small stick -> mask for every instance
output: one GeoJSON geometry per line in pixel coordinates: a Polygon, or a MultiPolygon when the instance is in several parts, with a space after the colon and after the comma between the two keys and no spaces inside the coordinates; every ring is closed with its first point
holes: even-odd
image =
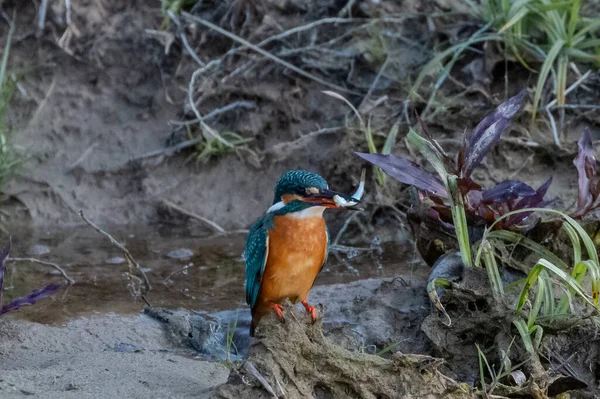
{"type": "Polygon", "coordinates": [[[39,8],[38,19],[38,28],[40,31],[44,29],[45,25],[46,14],[47,10],[48,0],[41,0],[40,9],[39,8]]]}
{"type": "MultiPolygon", "coordinates": [[[[565,97],[584,82],[590,75],[591,74],[591,70],[589,70],[583,75],[575,82],[568,88],[566,89],[564,93],[565,97]]],[[[550,108],[554,106],[557,102],[557,99],[555,99],[546,105],[546,108],[550,108]]]]}
{"type": "Polygon", "coordinates": [[[193,96],[194,88],[196,79],[199,74],[200,68],[192,74],[188,88],[188,100],[193,111],[200,124],[201,128],[212,136],[213,138],[218,140],[229,148],[235,147],[229,141],[225,140],[222,136],[203,121],[203,117],[197,108],[194,101],[193,96]]]}
{"type": "Polygon", "coordinates": [[[205,138],[201,135],[192,139],[181,142],[174,146],[159,149],[150,151],[146,153],[140,155],[131,159],[132,161],[136,161],[170,153],[175,153],[181,150],[195,145],[205,140],[205,138]]]}
{"type": "Polygon", "coordinates": [[[353,212],[350,216],[346,218],[346,220],[336,236],[331,246],[334,247],[338,245],[340,238],[341,238],[352,221],[358,214],[359,213],[353,212]]]}
{"type": "Polygon", "coordinates": [[[76,280],[74,280],[67,275],[67,274],[61,267],[54,263],[41,260],[34,258],[20,258],[10,257],[6,260],[8,261],[19,262],[24,262],[37,263],[43,265],[49,266],[57,270],[70,284],[74,284],[76,280]]]}
{"type": "Polygon", "coordinates": [[[79,165],[90,155],[93,150],[98,144],[98,142],[95,142],[87,148],[82,154],[79,158],[70,165],[69,165],[68,169],[71,170],[78,166],[79,165]]]}
{"type": "Polygon", "coordinates": [[[101,229],[91,221],[84,215],[83,210],[79,210],[79,216],[91,227],[99,233],[103,235],[110,240],[111,243],[122,251],[125,257],[128,262],[130,269],[130,273],[131,277],[134,277],[133,268],[137,269],[139,273],[143,276],[146,288],[143,293],[143,294],[152,289],[149,280],[147,276],[139,264],[133,257],[126,247],[125,247],[111,236],[110,234],[106,232],[101,229]]]}
{"type": "Polygon", "coordinates": [[[545,110],[548,116],[550,121],[550,125],[552,130],[555,143],[559,148],[560,146],[560,140],[559,133],[557,129],[555,120],[550,110],[546,106],[545,110]]]}
{"type": "Polygon", "coordinates": [[[255,367],[249,360],[245,364],[245,369],[259,381],[266,391],[270,393],[273,397],[277,398],[277,396],[271,386],[258,370],[255,367]]]}
{"type": "Polygon", "coordinates": [[[66,10],[65,15],[66,13],[66,22],[67,26],[70,26],[71,24],[71,0],[65,0],[65,6],[66,10]]]}
{"type": "MultiPolygon", "coordinates": [[[[221,114],[229,111],[239,107],[242,108],[253,109],[257,108],[257,104],[253,101],[236,101],[220,108],[215,109],[202,117],[203,122],[209,119],[215,117],[221,114]]],[[[197,119],[181,121],[170,121],[169,124],[176,126],[186,126],[196,124],[201,121],[197,119]]]]}
{"type": "Polygon", "coordinates": [[[187,37],[183,31],[180,35],[180,37],[184,45],[184,46],[190,55],[194,60],[200,67],[204,67],[206,64],[199,57],[196,53],[191,47],[187,39],[187,37]]]}
{"type": "Polygon", "coordinates": [[[187,216],[201,221],[209,225],[219,233],[226,233],[226,230],[224,229],[216,223],[206,218],[196,214],[181,207],[177,205],[166,199],[162,199],[162,202],[167,206],[187,216]]]}

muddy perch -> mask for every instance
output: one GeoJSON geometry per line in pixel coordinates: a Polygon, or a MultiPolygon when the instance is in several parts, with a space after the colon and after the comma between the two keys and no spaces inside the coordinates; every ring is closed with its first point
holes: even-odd
{"type": "Polygon", "coordinates": [[[227,383],[217,389],[215,398],[272,398],[271,389],[276,396],[290,399],[301,398],[391,398],[414,397],[441,398],[473,398],[469,390],[437,371],[443,360],[427,356],[396,354],[389,359],[374,355],[349,352],[325,338],[322,332],[323,307],[319,306],[319,317],[314,325],[310,323],[310,316],[288,303],[284,305],[286,318],[284,323],[271,314],[263,319],[250,346],[247,360],[239,368],[232,371],[227,383]]]}

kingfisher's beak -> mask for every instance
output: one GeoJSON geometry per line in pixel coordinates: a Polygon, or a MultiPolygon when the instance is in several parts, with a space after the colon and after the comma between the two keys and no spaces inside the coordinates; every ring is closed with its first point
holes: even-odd
{"type": "Polygon", "coordinates": [[[330,208],[353,210],[364,210],[357,206],[359,203],[364,193],[365,177],[365,170],[362,170],[361,179],[357,190],[351,196],[327,189],[320,190],[316,194],[311,194],[303,198],[302,201],[330,208]]]}

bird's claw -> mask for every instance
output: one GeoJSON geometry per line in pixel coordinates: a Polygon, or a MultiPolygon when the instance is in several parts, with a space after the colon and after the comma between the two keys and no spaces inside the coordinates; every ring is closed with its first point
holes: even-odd
{"type": "Polygon", "coordinates": [[[283,306],[280,304],[275,303],[270,305],[270,308],[274,310],[278,317],[282,319],[284,318],[283,313],[283,306]]]}
{"type": "Polygon", "coordinates": [[[301,301],[302,304],[306,310],[311,316],[313,324],[314,323],[315,323],[317,319],[317,312],[316,308],[310,305],[309,305],[307,301],[301,301]]]}

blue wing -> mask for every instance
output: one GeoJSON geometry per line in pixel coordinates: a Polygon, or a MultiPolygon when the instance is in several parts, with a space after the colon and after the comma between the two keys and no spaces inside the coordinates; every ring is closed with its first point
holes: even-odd
{"type": "Polygon", "coordinates": [[[273,229],[273,214],[267,214],[257,221],[250,229],[246,242],[246,250],[245,254],[246,260],[246,301],[251,307],[255,306],[259,291],[260,285],[268,254],[268,230],[273,229]]]}

